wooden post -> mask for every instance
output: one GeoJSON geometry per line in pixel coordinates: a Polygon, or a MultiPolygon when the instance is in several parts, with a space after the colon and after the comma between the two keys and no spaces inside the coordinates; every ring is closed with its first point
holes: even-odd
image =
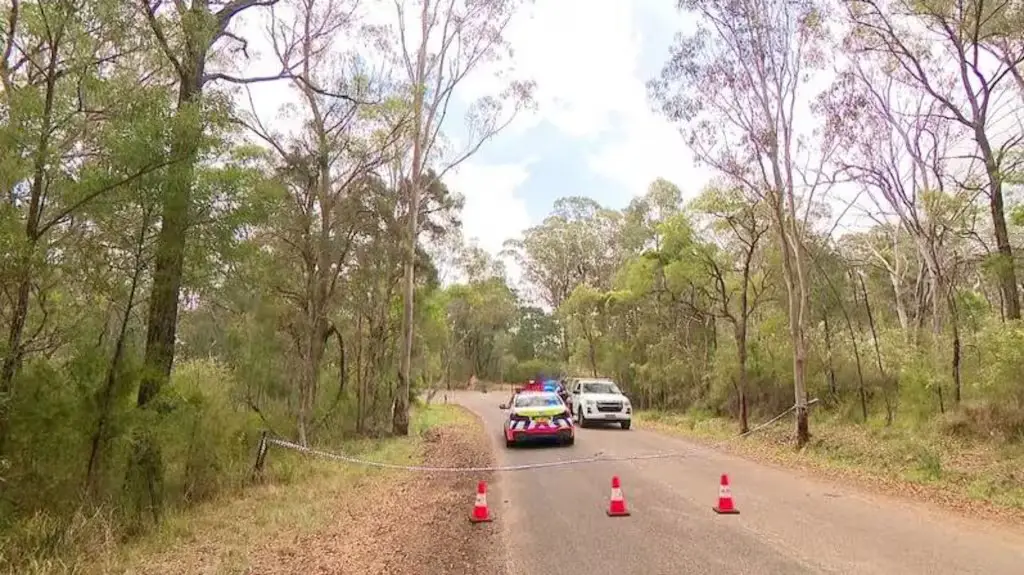
{"type": "Polygon", "coordinates": [[[252,477],[254,480],[262,477],[263,470],[265,462],[266,454],[268,449],[267,432],[265,429],[261,434],[260,440],[258,446],[255,464],[253,470],[252,477]]]}

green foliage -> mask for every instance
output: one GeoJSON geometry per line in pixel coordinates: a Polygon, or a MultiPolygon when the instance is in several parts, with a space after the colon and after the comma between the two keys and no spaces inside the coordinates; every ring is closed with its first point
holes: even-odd
{"type": "Polygon", "coordinates": [[[96,529],[113,529],[138,522],[137,511],[123,503],[138,499],[135,490],[144,488],[129,474],[125,464],[133,437],[142,429],[157,438],[165,466],[163,492],[170,507],[196,502],[239,488],[248,481],[255,443],[260,431],[259,419],[238,399],[240,385],[231,370],[210,360],[182,364],[160,402],[167,414],[156,419],[134,409],[135,386],[131,385],[137,366],[126,366],[123,381],[112,393],[114,407],[108,411],[103,433],[97,436],[106,359],[83,349],[65,372],[54,371],[48,363],[34,361],[20,373],[18,399],[22,402],[13,406],[12,441],[0,516],[4,519],[0,548],[7,550],[0,558],[0,568],[11,568],[32,557],[59,556],[68,552],[64,545],[79,545],[77,538],[99,535],[96,529]],[[101,444],[91,481],[86,484],[93,441],[101,444]],[[90,511],[82,509],[79,495],[85,490],[95,507],[90,511]]]}
{"type": "MultiPolygon", "coordinates": [[[[741,380],[752,419],[772,417],[792,405],[793,356],[787,294],[782,278],[780,250],[764,205],[733,188],[711,187],[687,205],[660,182],[616,216],[605,216],[615,241],[600,256],[615,272],[594,278],[577,277],[555,311],[554,318],[567,338],[564,372],[597,374],[617,378],[639,407],[690,411],[738,419],[741,380]]],[[[989,271],[991,258],[945,272],[944,281],[954,282],[951,293],[935,302],[927,265],[913,237],[904,228],[886,223],[836,241],[810,233],[805,238],[811,318],[804,334],[807,342],[806,374],[809,396],[817,397],[839,422],[893,425],[925,429],[946,421],[939,429],[977,439],[999,437],[1011,442],[1019,438],[1021,389],[1017,351],[1024,348],[1019,326],[998,321],[997,274],[989,271]],[[958,413],[983,414],[984,425],[968,424],[958,413]],[[953,371],[954,342],[957,346],[958,372],[953,371]]],[[[554,266],[561,256],[580,245],[568,226],[573,218],[596,218],[602,209],[591,207],[569,212],[562,206],[520,247],[545,278],[569,278],[577,270],[554,266]]],[[[959,199],[932,192],[922,196],[923,210],[945,225],[964,227],[971,221],[959,199]]],[[[946,473],[934,454],[924,453],[917,474],[926,481],[946,473]]],[[[953,261],[968,244],[956,239],[944,261],[953,261]]]]}
{"type": "MultiPolygon", "coordinates": [[[[403,300],[400,286],[408,251],[409,180],[382,175],[409,172],[401,163],[410,141],[404,83],[368,77],[365,68],[334,65],[351,55],[317,55],[316,76],[292,85],[320,85],[360,96],[351,100],[325,94],[297,100],[295,130],[284,134],[266,130],[265,118],[252,118],[225,83],[208,76],[241,38],[223,35],[236,11],[204,7],[182,12],[162,4],[153,16],[122,2],[57,0],[0,8],[6,49],[0,98],[0,316],[0,548],[0,568],[17,568],[43,556],[59,558],[80,539],[74,530],[104,530],[113,539],[151,529],[167,512],[235,491],[249,481],[257,434],[262,430],[312,443],[331,443],[384,432],[397,396],[403,300]],[[142,373],[157,395],[140,403],[142,373]],[[179,306],[149,309],[154,293],[179,306]]],[[[412,394],[446,380],[448,364],[472,357],[491,377],[505,358],[517,309],[517,297],[501,278],[483,278],[467,291],[441,289],[439,268],[426,247],[457,233],[462,200],[428,166],[423,170],[418,232],[412,245],[415,288],[412,394]]]]}

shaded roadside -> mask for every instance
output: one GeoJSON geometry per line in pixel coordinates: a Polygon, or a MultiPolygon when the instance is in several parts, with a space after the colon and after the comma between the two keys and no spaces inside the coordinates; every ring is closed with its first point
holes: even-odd
{"type": "MultiPolygon", "coordinates": [[[[278,473],[286,475],[300,469],[311,476],[285,485],[266,485],[254,489],[244,497],[200,511],[188,521],[168,528],[163,534],[116,557],[85,570],[90,573],[191,574],[237,573],[279,575],[299,573],[326,574],[501,573],[502,540],[496,524],[473,525],[468,522],[477,481],[490,477],[386,471],[356,467],[279,452],[272,452],[268,465],[279,465],[278,473]]],[[[390,440],[383,448],[366,453],[366,459],[399,463],[447,466],[485,466],[494,460],[480,420],[459,406],[436,406],[425,410],[439,420],[435,425],[421,425],[416,437],[390,440]]]]}

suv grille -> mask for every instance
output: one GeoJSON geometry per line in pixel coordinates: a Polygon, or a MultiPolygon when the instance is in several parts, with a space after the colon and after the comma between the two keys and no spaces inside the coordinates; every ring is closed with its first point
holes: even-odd
{"type": "Polygon", "coordinates": [[[597,410],[600,412],[620,412],[622,409],[622,402],[617,401],[613,402],[597,402],[597,410]]]}

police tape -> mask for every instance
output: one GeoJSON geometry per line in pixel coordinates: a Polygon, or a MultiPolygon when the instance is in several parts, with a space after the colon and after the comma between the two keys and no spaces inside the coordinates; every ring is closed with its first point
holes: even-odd
{"type": "MultiPolygon", "coordinates": [[[[327,459],[365,466],[396,470],[423,472],[475,473],[490,472],[508,472],[605,462],[621,462],[650,460],[672,458],[682,458],[693,454],[693,450],[678,450],[636,455],[608,456],[600,453],[589,457],[514,465],[475,467],[445,467],[437,466],[405,465],[375,461],[315,449],[277,438],[267,438],[266,443],[272,445],[327,459]]],[[[730,442],[750,435],[774,424],[796,409],[794,405],[771,419],[743,433],[708,446],[707,449],[714,449],[724,446],[730,442]]],[[[808,402],[808,407],[819,400],[816,398],[808,402]]]]}

